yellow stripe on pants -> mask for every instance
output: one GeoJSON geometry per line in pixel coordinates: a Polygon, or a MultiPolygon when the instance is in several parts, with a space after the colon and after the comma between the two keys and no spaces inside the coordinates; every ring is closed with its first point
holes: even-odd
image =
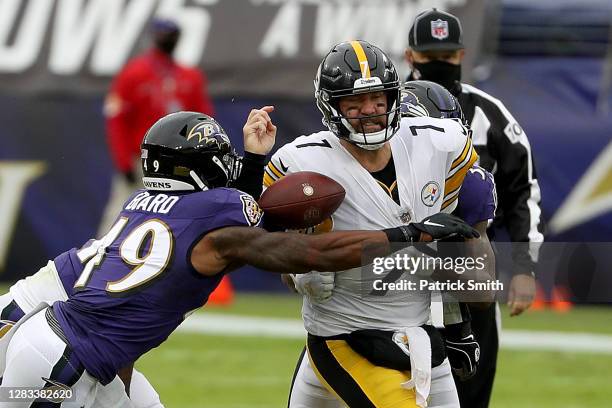
{"type": "Polygon", "coordinates": [[[404,372],[374,365],[351,348],[345,340],[326,340],[326,344],[332,354],[340,365],[354,380],[374,405],[378,408],[408,408],[417,407],[416,402],[416,396],[414,390],[409,390],[401,387],[400,384],[410,379],[410,372],[404,372]]]}

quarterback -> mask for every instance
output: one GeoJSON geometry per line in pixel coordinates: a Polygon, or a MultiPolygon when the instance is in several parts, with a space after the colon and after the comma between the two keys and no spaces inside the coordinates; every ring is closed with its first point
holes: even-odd
{"type": "MultiPolygon", "coordinates": [[[[459,122],[426,117],[402,118],[400,114],[400,82],[392,61],[379,49],[363,40],[339,43],[326,55],[319,67],[315,81],[316,101],[328,130],[301,137],[279,149],[270,160],[264,175],[264,187],[290,173],[300,171],[314,171],[324,174],[340,183],[346,190],[345,200],[330,219],[316,227],[313,232],[360,229],[376,230],[424,220],[442,211],[451,212],[456,206],[461,185],[468,170],[477,159],[467,131],[459,122]]],[[[363,292],[362,287],[372,285],[358,268],[344,270],[335,275],[334,295],[325,302],[315,302],[305,296],[302,312],[307,335],[308,360],[318,379],[337,399],[328,406],[335,406],[340,401],[350,407],[432,406],[459,407],[449,363],[445,357],[438,332],[428,325],[431,298],[429,292],[389,292],[384,296],[373,296],[363,292]],[[409,362],[392,339],[367,337],[375,331],[395,330],[401,339],[409,339],[409,362]],[[391,364],[372,364],[376,357],[362,355],[369,349],[374,349],[375,344],[382,344],[383,350],[391,353],[391,364]]],[[[296,401],[292,397],[290,407],[322,406],[315,398],[296,401]]]]}
{"type": "MultiPolygon", "coordinates": [[[[486,271],[494,276],[494,254],[486,235],[486,228],[495,216],[497,199],[493,176],[485,170],[475,165],[469,170],[462,184],[455,213],[480,232],[482,238],[468,241],[464,247],[469,252],[465,255],[478,255],[487,254],[486,271]]],[[[444,323],[444,334],[446,353],[455,375],[463,381],[472,377],[476,372],[478,366],[480,346],[471,332],[470,316],[464,304],[458,304],[446,299],[443,305],[443,317],[437,316],[438,324],[444,323]]],[[[462,110],[456,99],[440,85],[425,81],[413,81],[402,88],[402,115],[410,117],[419,116],[427,116],[452,119],[464,122],[462,110]]],[[[323,387],[313,371],[308,355],[302,353],[297,365],[292,383],[289,399],[289,407],[313,407],[336,408],[341,406],[341,402],[323,387]]],[[[334,287],[334,275],[329,273],[313,273],[293,276],[294,281],[287,283],[316,303],[328,300],[332,295],[334,287]]],[[[479,307],[486,305],[486,299],[480,296],[479,307]]],[[[391,285],[401,285],[401,280],[385,283],[391,285]]],[[[439,398],[432,397],[431,402],[440,405],[439,398]]],[[[409,280],[408,284],[417,284],[409,280]]]]}

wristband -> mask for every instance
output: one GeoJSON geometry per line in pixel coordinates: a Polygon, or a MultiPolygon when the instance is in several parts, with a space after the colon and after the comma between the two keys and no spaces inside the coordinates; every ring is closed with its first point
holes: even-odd
{"type": "Polygon", "coordinates": [[[249,152],[245,152],[244,156],[242,159],[242,167],[241,172],[237,180],[233,183],[232,187],[236,188],[251,195],[252,196],[257,199],[261,195],[264,173],[264,169],[266,162],[266,156],[249,152]]]}
{"type": "Polygon", "coordinates": [[[401,226],[382,230],[387,236],[389,242],[415,242],[419,240],[420,236],[420,231],[413,227],[409,225],[403,225],[401,226]]]}

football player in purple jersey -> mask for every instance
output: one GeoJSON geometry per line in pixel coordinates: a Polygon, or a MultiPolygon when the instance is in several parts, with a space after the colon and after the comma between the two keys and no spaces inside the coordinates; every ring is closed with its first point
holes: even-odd
{"type": "MultiPolygon", "coordinates": [[[[56,268],[55,262],[51,261],[36,273],[20,280],[10,287],[8,292],[0,297],[0,338],[21,319],[42,303],[51,305],[56,301],[66,301],[73,293],[73,287],[79,276],[74,268],[56,268]]],[[[271,106],[265,106],[260,109],[254,109],[250,112],[247,122],[243,128],[244,146],[245,153],[241,161],[241,165],[244,170],[234,184],[235,187],[252,195],[260,193],[261,188],[260,177],[252,176],[261,172],[264,165],[266,155],[272,148],[275,141],[274,134],[265,132],[266,125],[271,122],[269,115],[275,108],[271,106]]],[[[163,408],[158,394],[143,374],[134,369],[131,373],[131,380],[129,384],[130,398],[136,408],[163,408]]],[[[113,386],[97,388],[98,399],[103,398],[104,393],[113,391],[113,386]]],[[[0,357],[0,367],[5,367],[4,352],[0,357]]],[[[123,372],[130,371],[131,364],[123,372]]],[[[118,376],[114,381],[122,382],[118,376]]],[[[271,124],[270,129],[275,129],[271,124]]]]}
{"type": "MultiPolygon", "coordinates": [[[[477,232],[457,218],[446,214],[435,214],[419,223],[380,231],[349,231],[310,236],[291,233],[269,233],[260,227],[263,214],[256,201],[248,193],[228,187],[237,177],[241,164],[225,132],[215,120],[204,114],[193,112],[178,112],[160,119],[146,132],[142,145],[143,189],[136,192],[126,201],[114,224],[106,235],[57,256],[51,263],[60,276],[77,276],[68,300],[39,305],[22,318],[4,337],[0,345],[0,355],[5,355],[2,385],[6,387],[58,387],[72,390],[72,400],[55,402],[55,407],[133,407],[124,389],[117,387],[116,377],[147,351],[160,345],[192,311],[200,308],[225,274],[243,264],[249,264],[273,272],[307,272],[311,270],[341,270],[361,265],[363,245],[380,244],[382,255],[390,250],[388,243],[438,239],[457,234],[470,238],[477,237],[477,232]],[[99,398],[98,387],[114,385],[114,390],[99,398]]],[[[273,143],[277,131],[265,109],[250,114],[244,132],[273,143]]],[[[31,400],[9,406],[30,406],[31,400]]],[[[125,383],[129,384],[129,368],[125,383]]]]}
{"type": "MultiPolygon", "coordinates": [[[[0,338],[7,332],[10,327],[39,304],[44,302],[50,304],[59,300],[66,300],[73,292],[73,285],[79,277],[73,269],[66,269],[56,270],[55,265],[51,262],[35,274],[20,280],[10,287],[8,292],[0,297],[0,338]]],[[[271,106],[266,106],[260,109],[253,109],[243,129],[245,154],[241,159],[241,166],[244,170],[232,186],[251,195],[259,195],[261,191],[261,184],[259,178],[254,173],[261,172],[264,165],[266,155],[274,145],[275,138],[272,134],[268,135],[265,131],[266,123],[270,122],[269,113],[275,109],[271,106]]]]}

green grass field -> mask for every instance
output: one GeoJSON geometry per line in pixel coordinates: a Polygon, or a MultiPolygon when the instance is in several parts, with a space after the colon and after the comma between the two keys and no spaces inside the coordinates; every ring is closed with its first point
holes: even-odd
{"type": "MultiPolygon", "coordinates": [[[[245,408],[250,407],[284,407],[295,363],[304,343],[298,339],[284,339],[175,333],[168,341],[139,360],[137,366],[152,382],[167,407],[245,408]]],[[[612,354],[559,352],[555,351],[523,351],[503,349],[500,353],[492,407],[496,408],[517,407],[609,407],[612,394],[612,354]]],[[[531,312],[516,318],[508,318],[504,309],[504,328],[525,330],[581,332],[612,334],[612,308],[600,307],[579,307],[566,314],[559,314],[549,311],[531,312]]],[[[200,313],[207,313],[270,317],[299,318],[301,300],[293,296],[251,295],[239,294],[235,303],[228,308],[210,307],[200,313]]]]}

